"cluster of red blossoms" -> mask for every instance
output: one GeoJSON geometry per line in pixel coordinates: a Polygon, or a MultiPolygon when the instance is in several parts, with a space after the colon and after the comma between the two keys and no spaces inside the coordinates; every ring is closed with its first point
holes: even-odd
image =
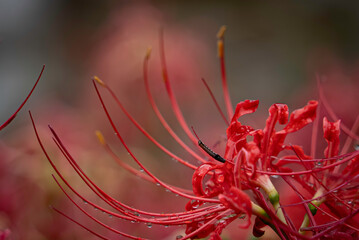
{"type": "MultiPolygon", "coordinates": [[[[358,141],[359,137],[356,133],[359,123],[358,119],[351,129],[341,124],[321,92],[319,101],[310,101],[303,107],[290,113],[286,104],[273,104],[269,109],[269,115],[263,129],[258,129],[242,124],[239,119],[244,115],[254,113],[259,105],[259,100],[246,100],[237,104],[234,112],[232,108],[228,91],[224,59],[224,27],[218,35],[218,46],[227,116],[218,108],[222,116],[228,124],[225,153],[222,157],[204,145],[186,123],[172,90],[167,71],[162,36],[160,43],[161,58],[164,83],[177,119],[186,134],[197,146],[202,155],[198,154],[182,141],[165,120],[155,102],[150,90],[147,71],[150,51],[146,54],[144,62],[144,80],[148,99],[155,113],[165,128],[184,150],[200,161],[201,165],[197,166],[175,155],[155,139],[132,117],[109,86],[97,77],[94,77],[93,83],[105,113],[116,135],[133,160],[137,163],[141,170],[136,169],[121,161],[107,143],[101,133],[97,131],[97,135],[107,152],[120,163],[124,168],[143,179],[158,185],[188,200],[185,211],[172,213],[163,213],[149,212],[134,208],[113,198],[105,192],[89,178],[66,148],[54,129],[50,128],[55,142],[67,160],[89,188],[105,203],[114,210],[102,207],[80,194],[63,176],[46,151],[34,125],[36,135],[43,151],[61,180],[74,193],[70,195],[54,175],[55,181],[74,204],[86,215],[101,226],[118,235],[132,239],[143,239],[118,230],[95,217],[73,199],[72,195],[76,196],[92,206],[116,218],[153,225],[173,226],[186,225],[185,235],[176,239],[197,239],[202,238],[219,239],[223,229],[235,220],[243,222],[238,227],[245,228],[253,227],[253,236],[262,237],[269,227],[282,239],[359,239],[358,197],[359,150],[348,153],[354,141],[358,141]],[[193,169],[192,191],[168,184],[156,177],[135,155],[122,138],[101,96],[98,86],[105,88],[124,113],[136,127],[160,149],[183,165],[193,169]],[[312,148],[314,149],[318,130],[317,106],[324,106],[333,122],[324,117],[323,122],[323,132],[327,145],[321,158],[315,158],[314,150],[308,156],[299,145],[286,144],[285,140],[287,135],[298,131],[309,124],[313,124],[312,148]],[[271,180],[271,176],[282,179],[300,201],[282,206],[278,192],[271,180]],[[343,132],[349,136],[340,152],[339,148],[339,132],[343,132]],[[304,215],[299,217],[290,215],[288,208],[300,208],[304,215]],[[208,154],[212,158],[208,159],[204,154],[208,154]],[[250,222],[254,216],[256,221],[250,222]],[[282,125],[278,131],[278,125],[282,125]]],[[[57,209],[53,209],[102,239],[109,238],[100,234],[57,209]]],[[[205,81],[210,94],[213,95],[205,81]]],[[[214,103],[218,105],[213,96],[214,103]]]]}

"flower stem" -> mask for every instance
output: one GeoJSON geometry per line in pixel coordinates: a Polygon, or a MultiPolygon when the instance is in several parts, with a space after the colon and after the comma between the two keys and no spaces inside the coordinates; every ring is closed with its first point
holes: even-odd
{"type": "Polygon", "coordinates": [[[283,223],[287,224],[287,223],[282,210],[280,206],[279,199],[279,195],[276,189],[271,181],[268,177],[269,176],[262,176],[257,179],[260,187],[265,191],[272,205],[276,211],[276,213],[278,217],[283,223]]]}
{"type": "MultiPolygon", "coordinates": [[[[270,217],[263,208],[252,202],[252,213],[258,217],[266,224],[270,227],[271,227],[274,232],[279,236],[281,235],[278,232],[278,230],[271,221],[270,217]]],[[[284,233],[283,233],[286,238],[287,238],[286,234],[284,233]]]]}
{"type": "MultiPolygon", "coordinates": [[[[324,196],[323,198],[316,199],[316,197],[317,198],[323,195],[323,190],[321,187],[315,194],[313,198],[316,200],[311,201],[308,205],[310,211],[313,216],[317,213],[317,209],[316,207],[320,206],[325,200],[324,196]]],[[[300,229],[307,227],[309,224],[309,218],[308,214],[305,214],[305,215],[302,222],[301,226],[299,230],[299,233],[303,235],[307,232],[300,229]]]]}

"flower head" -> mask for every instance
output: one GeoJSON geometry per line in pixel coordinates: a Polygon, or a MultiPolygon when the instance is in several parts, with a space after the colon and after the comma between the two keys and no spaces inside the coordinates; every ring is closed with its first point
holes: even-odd
{"type": "MultiPolygon", "coordinates": [[[[238,103],[234,111],[230,102],[228,91],[224,58],[224,34],[225,28],[221,28],[218,37],[218,50],[227,117],[223,113],[206,82],[204,81],[224,121],[228,123],[226,144],[223,157],[214,152],[201,141],[195,132],[190,129],[175,97],[168,74],[165,58],[163,35],[160,39],[160,53],[164,85],[172,108],[178,122],[187,136],[198,149],[193,149],[180,138],[170,126],[160,111],[151,93],[148,76],[148,64],[150,57],[150,50],[146,53],[143,69],[143,75],[147,96],[154,111],[161,123],[174,140],[194,159],[200,162],[199,166],[178,156],[168,149],[151,135],[141,126],[124,106],[113,90],[98,77],[94,77],[93,84],[107,118],[118,139],[140,169],[134,168],[120,159],[99,131],[95,133],[105,149],[123,168],[145,180],[160,186],[171,192],[188,200],[183,211],[167,213],[162,213],[140,210],[113,198],[98,186],[82,169],[66,147],[54,129],[49,127],[55,142],[65,158],[88,187],[106,206],[102,205],[90,200],[77,191],[56,166],[44,146],[34,124],[35,132],[42,149],[58,176],[73,194],[85,202],[111,216],[128,221],[144,223],[149,227],[153,225],[174,226],[186,225],[185,234],[176,239],[195,239],[207,237],[211,239],[220,239],[220,234],[232,222],[239,221],[239,227],[246,228],[252,227],[251,218],[255,214],[256,219],[253,225],[253,234],[258,237],[265,234],[264,226],[269,226],[281,239],[315,239],[324,238],[328,235],[358,237],[358,228],[354,218],[358,211],[357,205],[357,194],[351,184],[357,180],[359,152],[347,153],[339,153],[339,135],[341,126],[340,121],[331,122],[324,118],[323,127],[323,135],[328,144],[324,152],[323,158],[318,159],[306,154],[302,147],[285,142],[287,136],[316,121],[317,109],[321,101],[309,101],[305,106],[290,113],[287,104],[273,104],[269,109],[269,115],[262,130],[244,124],[239,120],[243,115],[254,113],[259,105],[259,100],[246,100],[238,103]],[[106,90],[129,120],[154,144],[165,153],[193,171],[191,190],[172,185],[160,179],[136,155],[123,139],[102,96],[99,86],[106,90]],[[287,189],[294,192],[301,200],[290,205],[281,205],[280,195],[269,176],[280,176],[287,185],[287,189]],[[287,213],[287,209],[294,206],[303,210],[303,215],[300,227],[296,225],[296,217],[287,213]],[[318,223],[315,217],[318,210],[327,218],[322,222],[318,223]],[[332,200],[342,204],[339,208],[332,200]],[[341,180],[337,181],[340,174],[341,180]]],[[[113,234],[133,239],[140,239],[100,220],[73,199],[72,195],[67,192],[55,175],[55,181],[66,195],[85,215],[113,234]]],[[[86,226],[54,207],[54,210],[102,239],[109,238],[86,226]]],[[[348,130],[350,134],[356,138],[355,130],[348,130]]],[[[313,124],[313,129],[317,130],[317,124],[313,124]]]]}

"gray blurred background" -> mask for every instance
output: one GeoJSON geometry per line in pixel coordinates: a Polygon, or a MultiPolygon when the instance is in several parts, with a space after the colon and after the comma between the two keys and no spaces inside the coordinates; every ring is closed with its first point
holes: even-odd
{"type": "MultiPolygon", "coordinates": [[[[310,81],[314,73],[329,64],[334,57],[344,62],[349,66],[357,64],[359,45],[359,3],[355,1],[312,1],[298,2],[277,1],[270,3],[259,1],[97,1],[92,0],[86,1],[0,0],[0,119],[5,120],[19,104],[33,84],[43,64],[46,64],[46,71],[41,82],[30,102],[29,107],[35,102],[41,102],[42,96],[51,96],[70,104],[78,101],[78,93],[85,83],[94,73],[90,69],[94,51],[101,40],[99,32],[109,19],[114,10],[118,11],[129,6],[150,5],[164,15],[162,24],[166,29],[178,24],[196,33],[213,45],[212,57],[215,61],[215,40],[214,35],[219,27],[224,24],[228,26],[226,37],[226,52],[229,82],[234,102],[244,98],[260,98],[265,101],[276,102],[286,100],[297,90],[310,81]]],[[[153,26],[153,32],[158,31],[158,26],[153,26]]]]}

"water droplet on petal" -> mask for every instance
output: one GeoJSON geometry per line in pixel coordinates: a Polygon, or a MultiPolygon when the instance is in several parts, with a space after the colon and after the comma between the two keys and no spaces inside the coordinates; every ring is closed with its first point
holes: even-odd
{"type": "Polygon", "coordinates": [[[147,223],[147,227],[150,228],[152,228],[152,224],[151,223],[147,223]]]}
{"type": "Polygon", "coordinates": [[[217,176],[217,181],[220,183],[224,182],[225,176],[222,174],[218,175],[217,176]]]}
{"type": "Polygon", "coordinates": [[[279,178],[279,176],[277,175],[271,175],[271,177],[275,179],[279,178]]]}
{"type": "Polygon", "coordinates": [[[138,171],[143,172],[144,172],[144,168],[143,170],[142,168],[138,171]]]}
{"type": "Polygon", "coordinates": [[[182,235],[178,235],[177,234],[176,239],[182,239],[184,237],[182,235]]]}

